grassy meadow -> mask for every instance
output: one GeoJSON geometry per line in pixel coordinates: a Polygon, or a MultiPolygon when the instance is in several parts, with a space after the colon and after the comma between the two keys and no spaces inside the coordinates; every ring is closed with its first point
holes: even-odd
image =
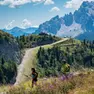
{"type": "Polygon", "coordinates": [[[68,77],[68,79],[64,78],[64,76],[57,77],[53,77],[40,79],[39,80],[36,87],[35,85],[33,89],[32,86],[31,80],[21,84],[17,86],[11,86],[11,85],[6,87],[2,86],[0,89],[0,91],[5,92],[7,93],[5,94],[94,94],[94,71],[90,72],[91,71],[86,72],[82,72],[77,75],[73,76],[75,75],[71,74],[68,77]]]}

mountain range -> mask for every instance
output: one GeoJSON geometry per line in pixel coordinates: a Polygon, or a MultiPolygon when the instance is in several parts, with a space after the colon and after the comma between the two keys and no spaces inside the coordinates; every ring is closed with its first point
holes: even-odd
{"type": "Polygon", "coordinates": [[[15,27],[9,30],[5,29],[2,30],[9,33],[16,37],[19,36],[23,35],[27,35],[31,34],[37,30],[37,28],[36,27],[32,27],[24,29],[17,27],[15,27]]]}
{"type": "Polygon", "coordinates": [[[56,35],[62,37],[68,36],[68,37],[72,36],[70,37],[75,37],[80,39],[81,36],[81,39],[87,38],[90,39],[94,39],[93,34],[94,36],[94,2],[90,2],[86,1],[84,2],[83,2],[79,9],[74,12],[72,15],[71,11],[69,14],[65,14],[65,16],[61,17],[58,16],[58,15],[54,17],[48,21],[47,21],[40,25],[38,29],[36,30],[35,34],[37,34],[41,32],[45,32],[56,35]],[[89,37],[88,38],[88,33],[91,36],[89,37]]]}
{"type": "Polygon", "coordinates": [[[14,29],[8,30],[4,29],[3,31],[5,31],[15,36],[19,36],[25,34],[23,35],[33,34],[31,33],[36,34],[38,34],[42,32],[43,32],[54,35],[61,37],[71,37],[79,39],[85,39],[85,38],[87,39],[94,40],[94,36],[93,38],[94,32],[94,1],[90,2],[86,1],[85,2],[84,1],[78,10],[77,10],[73,13],[70,12],[69,14],[65,14],[63,17],[59,17],[58,15],[54,17],[48,21],[44,22],[45,23],[40,24],[38,28],[33,28],[33,27],[31,28],[23,29],[16,27],[12,28],[14,29]]]}

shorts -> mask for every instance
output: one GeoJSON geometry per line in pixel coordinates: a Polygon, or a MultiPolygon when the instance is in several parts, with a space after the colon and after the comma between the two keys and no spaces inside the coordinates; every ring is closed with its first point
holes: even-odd
{"type": "Polygon", "coordinates": [[[34,82],[37,82],[37,79],[33,79],[34,82]]]}

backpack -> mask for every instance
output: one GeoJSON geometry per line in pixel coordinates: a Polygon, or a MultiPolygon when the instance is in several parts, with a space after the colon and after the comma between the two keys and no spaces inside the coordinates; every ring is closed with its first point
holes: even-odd
{"type": "Polygon", "coordinates": [[[68,64],[66,64],[66,72],[69,72],[70,70],[70,65],[68,64]]]}
{"type": "Polygon", "coordinates": [[[39,78],[38,77],[38,73],[36,71],[35,75],[35,79],[39,78]]]}
{"type": "Polygon", "coordinates": [[[38,73],[36,72],[32,74],[32,78],[35,79],[39,78],[38,77],[38,73]]]}
{"type": "Polygon", "coordinates": [[[62,72],[65,73],[70,71],[70,65],[68,64],[66,64],[62,66],[62,72]]]}

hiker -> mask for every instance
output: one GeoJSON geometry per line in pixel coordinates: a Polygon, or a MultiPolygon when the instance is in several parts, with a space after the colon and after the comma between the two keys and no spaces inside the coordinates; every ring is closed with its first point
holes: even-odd
{"type": "Polygon", "coordinates": [[[31,68],[32,74],[32,87],[35,85],[37,85],[37,82],[38,74],[35,69],[36,68],[31,68]]]}
{"type": "Polygon", "coordinates": [[[62,71],[64,75],[66,78],[67,80],[68,78],[68,76],[70,72],[70,65],[65,61],[67,60],[63,60],[63,62],[62,71]]]}

